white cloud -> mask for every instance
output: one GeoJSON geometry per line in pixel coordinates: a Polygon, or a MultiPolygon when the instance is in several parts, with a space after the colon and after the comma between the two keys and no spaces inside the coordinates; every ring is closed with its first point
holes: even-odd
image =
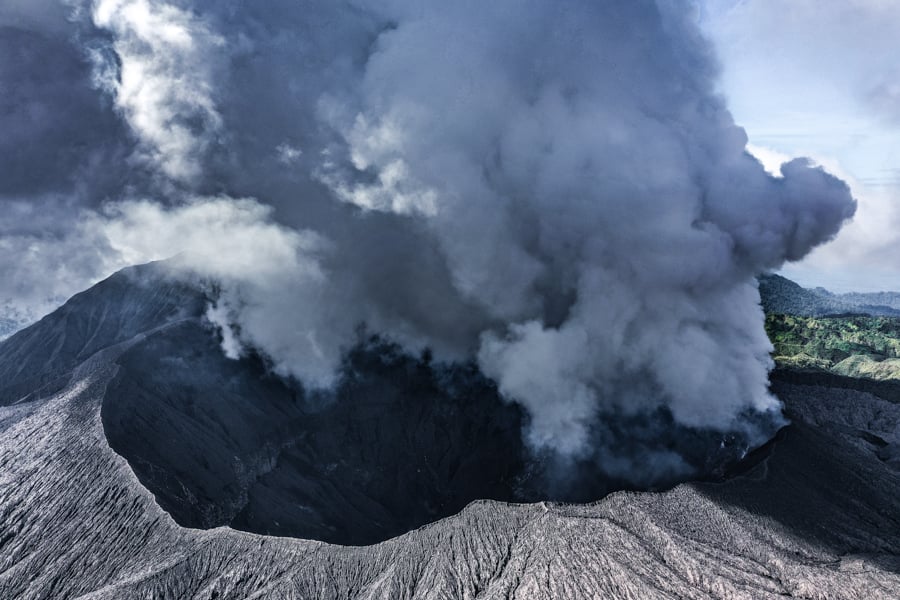
{"type": "MultiPolygon", "coordinates": [[[[0,236],[0,249],[19,260],[2,262],[2,275],[17,286],[4,288],[9,297],[0,298],[11,309],[28,306],[27,313],[11,315],[25,322],[38,318],[75,293],[126,266],[175,257],[173,266],[217,281],[222,294],[207,316],[223,330],[223,351],[232,358],[241,355],[243,344],[250,344],[272,353],[275,368],[283,375],[295,375],[314,385],[329,385],[340,357],[340,344],[324,348],[315,340],[316,328],[327,322],[318,306],[325,278],[317,259],[328,244],[317,234],[287,228],[272,222],[272,208],[251,199],[211,198],[197,197],[170,209],[148,200],[111,203],[99,211],[83,210],[72,227],[61,236],[44,236],[37,232],[0,236]],[[241,321],[241,336],[234,335],[232,324],[241,321]],[[271,320],[270,310],[280,317],[271,320]]],[[[20,210],[29,211],[28,205],[20,205],[20,210]]]]}
{"type": "Polygon", "coordinates": [[[272,359],[275,371],[286,376],[296,376],[311,386],[326,387],[332,384],[342,351],[355,324],[352,320],[344,326],[333,322],[330,313],[339,307],[331,296],[326,277],[319,263],[319,257],[328,250],[327,241],[312,232],[295,230],[275,224],[271,218],[272,208],[251,199],[195,198],[176,208],[166,209],[156,203],[145,201],[125,202],[108,206],[102,213],[86,215],[83,228],[105,239],[117,259],[124,264],[136,264],[175,256],[175,266],[215,279],[221,290],[217,303],[207,312],[207,317],[222,329],[224,353],[232,357],[241,356],[243,345],[250,345],[262,351],[272,359]],[[240,324],[238,334],[233,324],[240,324]]]}
{"type": "Polygon", "coordinates": [[[276,152],[279,162],[280,162],[286,165],[290,165],[298,160],[303,154],[302,150],[299,148],[291,145],[286,142],[283,142],[276,147],[276,152]]]}
{"type": "Polygon", "coordinates": [[[202,156],[221,127],[221,118],[215,105],[213,88],[227,54],[225,39],[212,31],[204,21],[190,12],[170,4],[148,0],[100,0],[94,5],[93,18],[96,25],[115,34],[113,46],[120,62],[119,69],[105,69],[106,77],[117,76],[117,80],[104,82],[105,87],[115,90],[116,103],[137,135],[143,140],[149,157],[157,163],[165,174],[176,180],[189,181],[200,173],[202,156]]]}
{"type": "Polygon", "coordinates": [[[900,3],[880,0],[851,0],[843,2],[755,0],[751,2],[705,2],[707,13],[706,29],[716,43],[723,63],[723,86],[739,122],[747,126],[753,151],[769,168],[784,155],[807,155],[848,181],[860,205],[854,220],[832,243],[816,250],[801,264],[788,266],[784,273],[810,285],[821,285],[838,290],[900,289],[900,262],[896,258],[900,249],[900,176],[900,148],[897,144],[900,109],[900,100],[893,94],[900,82],[900,49],[895,32],[900,21],[900,3]]]}

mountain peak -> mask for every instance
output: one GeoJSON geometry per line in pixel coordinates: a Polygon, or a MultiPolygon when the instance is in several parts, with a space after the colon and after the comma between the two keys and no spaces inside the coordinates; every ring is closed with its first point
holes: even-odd
{"type": "Polygon", "coordinates": [[[183,276],[176,276],[166,262],[154,262],[121,270],[87,290],[74,296],[58,309],[35,323],[0,342],[0,406],[51,394],[67,384],[70,370],[97,352],[123,342],[174,320],[201,317],[205,304],[204,296],[196,285],[188,282],[183,276]]]}
{"type": "Polygon", "coordinates": [[[835,294],[821,287],[811,289],[803,287],[791,280],[773,273],[758,276],[760,295],[763,308],[767,313],[786,314],[801,316],[821,316],[841,314],[854,314],[876,316],[900,316],[900,293],[855,293],[835,294]]]}

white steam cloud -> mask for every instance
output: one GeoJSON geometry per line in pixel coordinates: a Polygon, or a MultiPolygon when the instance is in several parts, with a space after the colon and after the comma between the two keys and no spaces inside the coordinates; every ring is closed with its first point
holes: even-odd
{"type": "MultiPolygon", "coordinates": [[[[475,360],[508,401],[521,404],[531,417],[525,435],[533,448],[579,459],[598,451],[595,430],[608,418],[667,410],[680,426],[738,430],[747,414],[778,412],[779,402],[768,392],[769,348],[754,275],[800,257],[834,236],[856,207],[844,183],[800,159],[785,164],[777,179],[746,151],[746,138],[714,91],[716,65],[685,4],[645,0],[485,2],[380,1],[267,3],[265,9],[228,3],[98,0],[90,13],[117,56],[114,102],[159,172],[183,191],[139,183],[174,206],[132,200],[88,213],[80,223],[103,241],[101,254],[131,263],[184,251],[181,263],[219,279],[223,293],[207,315],[222,328],[225,352],[234,358],[250,346],[268,357],[277,371],[316,387],[329,387],[360,323],[417,353],[428,346],[440,360],[475,360]]],[[[628,461],[601,447],[611,463],[628,461]]]]}
{"type": "Polygon", "coordinates": [[[99,83],[113,90],[117,106],[145,144],[144,151],[158,163],[165,174],[177,180],[191,179],[200,173],[202,156],[222,123],[212,96],[212,87],[225,46],[224,38],[212,32],[204,22],[187,11],[170,4],[148,0],[98,0],[93,6],[93,20],[96,26],[110,31],[116,37],[113,46],[121,66],[116,72],[102,66],[98,71],[99,83]]]}

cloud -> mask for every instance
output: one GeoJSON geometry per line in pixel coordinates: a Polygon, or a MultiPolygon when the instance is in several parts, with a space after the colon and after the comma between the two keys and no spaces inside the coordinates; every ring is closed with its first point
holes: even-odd
{"type": "Polygon", "coordinates": [[[853,221],[832,243],[819,249],[799,265],[789,267],[786,274],[812,286],[822,285],[835,290],[875,291],[895,288],[898,273],[896,231],[900,221],[896,200],[900,195],[896,138],[900,103],[894,92],[900,79],[900,54],[896,50],[895,24],[900,20],[900,3],[871,0],[825,3],[803,0],[787,3],[769,0],[739,1],[706,2],[706,31],[714,41],[723,61],[723,89],[729,96],[737,118],[747,124],[753,146],[786,155],[806,154],[849,183],[860,205],[853,221]]]}
{"type": "Polygon", "coordinates": [[[100,84],[113,90],[117,106],[143,143],[148,157],[157,162],[167,176],[176,180],[191,180],[200,174],[202,157],[222,125],[215,104],[215,78],[223,74],[223,63],[227,62],[227,48],[224,38],[213,32],[201,18],[172,4],[142,0],[100,0],[93,5],[93,24],[114,34],[113,48],[119,61],[117,66],[106,64],[99,65],[100,84]]]}
{"type": "Polygon", "coordinates": [[[116,184],[117,175],[108,172],[107,165],[119,160],[129,144],[121,138],[123,127],[105,108],[103,99],[93,90],[91,64],[72,41],[48,31],[4,25],[0,20],[0,82],[3,92],[0,96],[0,152],[4,158],[0,167],[0,200],[39,196],[43,198],[70,191],[83,197],[102,194],[116,184]]]}
{"type": "MultiPolygon", "coordinates": [[[[745,151],[746,139],[713,92],[715,64],[687,18],[658,11],[653,3],[607,6],[531,7],[512,18],[505,4],[479,10],[477,25],[463,8],[406,9],[400,2],[388,18],[398,25],[383,33],[367,65],[358,96],[351,99],[360,112],[338,125],[359,175],[374,174],[373,193],[379,194],[399,163],[404,184],[434,199],[424,221],[447,259],[456,289],[499,325],[482,332],[478,362],[509,399],[526,405],[533,419],[529,435],[534,443],[568,453],[585,452],[592,425],[609,411],[668,407],[679,424],[728,428],[743,410],[774,410],[778,404],[766,392],[768,342],[759,326],[761,316],[752,282],[755,273],[802,257],[814,246],[832,237],[854,208],[846,185],[800,160],[785,164],[781,180],[769,177],[745,151]],[[729,365],[715,375],[725,354],[729,365]]],[[[383,203],[365,207],[406,215],[407,209],[383,203]]]]}
{"type": "Polygon", "coordinates": [[[315,279],[319,276],[314,257],[322,242],[315,234],[284,227],[272,221],[270,207],[250,199],[197,197],[184,200],[175,208],[166,208],[154,201],[136,200],[110,203],[96,210],[81,210],[67,229],[47,235],[57,216],[25,203],[14,204],[0,222],[0,246],[8,256],[16,256],[19,260],[2,262],[4,280],[15,282],[15,287],[6,287],[8,304],[28,307],[31,317],[41,314],[90,284],[125,266],[172,258],[175,267],[199,273],[227,284],[236,282],[236,292],[243,286],[266,281],[273,283],[288,276],[315,279]],[[17,222],[31,219],[33,230],[16,230],[17,222]]]}
{"type": "Polygon", "coordinates": [[[770,433],[754,415],[777,421],[780,404],[768,392],[769,349],[753,275],[800,258],[835,234],[856,208],[846,184],[803,160],[788,161],[774,178],[746,150],[747,139],[715,91],[717,64],[685,4],[644,0],[615,2],[325,2],[264,4],[103,0],[93,4],[79,37],[94,61],[100,88],[135,139],[142,160],[116,163],[124,180],[117,197],[100,207],[75,203],[79,217],[53,241],[28,233],[15,253],[36,242],[38,263],[66,253],[84,257],[83,282],[118,266],[181,252],[180,265],[220,281],[221,293],[207,315],[222,331],[224,352],[238,357],[248,346],[267,357],[275,371],[315,387],[331,386],[345,351],[358,341],[360,324],[414,353],[430,348],[438,361],[475,361],[509,401],[528,411],[527,438],[535,452],[591,462],[610,473],[647,466],[628,475],[636,480],[685,468],[676,450],[625,444],[610,423],[664,414],[673,427],[742,432],[757,442],[770,433]]]}
{"type": "MultiPolygon", "coordinates": [[[[811,0],[798,0],[786,3],[775,0],[755,0],[751,2],[707,2],[707,30],[713,37],[729,65],[724,74],[731,89],[755,86],[770,94],[765,104],[773,110],[791,111],[798,109],[797,101],[802,99],[807,109],[826,110],[847,109],[847,102],[861,102],[887,119],[896,119],[898,107],[892,92],[900,81],[900,62],[896,50],[895,25],[900,19],[900,6],[895,2],[876,0],[855,0],[825,4],[811,0]]],[[[734,98],[741,103],[757,101],[757,96],[734,98]]]]}

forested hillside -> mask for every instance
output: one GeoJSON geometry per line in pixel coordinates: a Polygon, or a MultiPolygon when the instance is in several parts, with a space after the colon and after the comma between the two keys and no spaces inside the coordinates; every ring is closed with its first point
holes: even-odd
{"type": "Polygon", "coordinates": [[[785,368],[822,370],[849,377],[863,377],[881,380],[900,379],[900,319],[889,317],[872,317],[859,315],[827,317],[808,317],[769,313],[766,317],[766,330],[775,348],[773,356],[778,366],[785,368]]]}

